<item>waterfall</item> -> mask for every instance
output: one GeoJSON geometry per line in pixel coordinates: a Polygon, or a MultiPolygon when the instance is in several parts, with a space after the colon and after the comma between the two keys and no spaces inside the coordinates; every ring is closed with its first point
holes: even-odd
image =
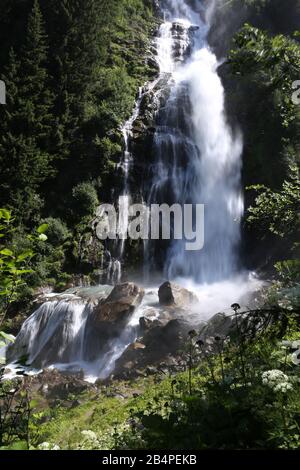
{"type": "Polygon", "coordinates": [[[91,328],[88,321],[92,311],[92,306],[90,302],[70,297],[70,299],[51,301],[46,302],[35,311],[25,322],[17,338],[16,346],[13,351],[13,355],[8,359],[13,362],[18,361],[14,364],[10,364],[9,368],[14,371],[36,368],[56,368],[62,371],[84,371],[85,380],[93,382],[98,378],[105,378],[112,372],[115,362],[121,355],[128,345],[135,341],[136,331],[131,321],[118,338],[111,340],[103,351],[103,344],[95,339],[95,333],[91,328]],[[21,358],[22,367],[17,364],[21,358]]]}
{"type": "MultiPolygon", "coordinates": [[[[176,240],[164,244],[160,241],[145,241],[145,259],[153,279],[153,263],[161,259],[166,275],[169,279],[181,278],[182,284],[187,286],[197,294],[199,301],[194,312],[202,321],[250,293],[253,280],[242,275],[232,279],[238,271],[238,254],[240,238],[240,221],[244,211],[241,187],[241,166],[242,140],[239,134],[233,132],[226,120],[223,85],[218,74],[218,60],[207,44],[208,20],[211,10],[206,8],[206,1],[180,0],[162,0],[161,5],[164,20],[156,40],[157,60],[160,70],[160,76],[140,89],[132,115],[122,128],[124,140],[124,154],[119,166],[123,173],[122,201],[124,205],[118,231],[125,235],[128,227],[129,207],[133,194],[130,182],[130,172],[133,159],[131,144],[133,125],[140,112],[142,101],[146,93],[152,93],[153,99],[167,96],[156,115],[156,128],[153,151],[154,159],[149,168],[148,186],[145,190],[144,199],[149,204],[205,204],[205,246],[198,252],[185,251],[186,240],[176,240]],[[167,94],[162,90],[156,91],[160,86],[166,88],[167,94]]],[[[115,363],[126,349],[139,335],[139,319],[150,309],[160,315],[158,296],[149,288],[143,301],[117,335],[112,336],[106,331],[95,331],[88,322],[94,305],[91,299],[106,298],[112,287],[99,285],[100,293],[96,298],[94,292],[69,292],[44,303],[25,321],[17,338],[12,357],[7,358],[13,362],[27,354],[27,363],[37,367],[55,367],[65,370],[83,370],[87,380],[95,381],[99,377],[108,377],[113,370],[115,363]]],[[[119,283],[122,275],[122,262],[125,251],[125,236],[116,242],[113,258],[107,249],[100,264],[103,269],[104,258],[108,260],[108,278],[111,283],[119,283]]],[[[256,290],[257,284],[253,284],[252,291],[256,290]]]]}
{"type": "Polygon", "coordinates": [[[179,277],[190,278],[199,283],[210,283],[225,280],[235,274],[238,268],[238,251],[240,239],[240,222],[244,209],[241,188],[241,166],[242,140],[239,134],[234,135],[226,120],[223,85],[217,71],[219,65],[216,57],[210,49],[206,40],[209,29],[206,19],[206,12],[202,2],[198,2],[198,12],[190,6],[193,2],[174,0],[161,1],[166,21],[161,25],[157,42],[158,63],[161,75],[169,75],[170,96],[158,114],[154,148],[156,157],[150,177],[151,183],[147,199],[149,204],[153,203],[201,204],[205,204],[205,246],[200,252],[185,251],[186,240],[174,240],[168,249],[164,268],[166,276],[171,279],[179,277]]]}

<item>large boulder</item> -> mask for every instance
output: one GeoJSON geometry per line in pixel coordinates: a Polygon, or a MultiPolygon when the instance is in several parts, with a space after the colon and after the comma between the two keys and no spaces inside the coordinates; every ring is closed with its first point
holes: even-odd
{"type": "Polygon", "coordinates": [[[111,341],[120,336],[135,309],[139,306],[143,299],[144,295],[144,290],[138,286],[132,283],[123,283],[115,286],[108,298],[98,304],[94,309],[87,321],[85,341],[86,344],[85,353],[87,361],[94,361],[103,355],[109,352],[111,348],[111,341]]]}
{"type": "Polygon", "coordinates": [[[124,378],[135,377],[142,370],[150,366],[154,366],[160,368],[162,364],[170,361],[177,362],[175,358],[183,348],[186,342],[191,326],[188,322],[178,319],[173,319],[164,324],[160,324],[155,321],[151,329],[146,331],[136,344],[142,345],[143,347],[129,346],[119,359],[117,360],[114,372],[114,376],[124,378]]]}
{"type": "Polygon", "coordinates": [[[115,323],[116,322],[126,322],[136,308],[139,306],[143,299],[144,295],[144,290],[140,287],[133,283],[125,283],[123,284],[116,285],[110,294],[105,300],[100,302],[95,308],[92,315],[94,326],[98,325],[102,326],[103,322],[115,323]]]}
{"type": "Polygon", "coordinates": [[[160,305],[165,306],[174,306],[182,308],[189,306],[198,302],[196,295],[184,288],[176,284],[170,282],[166,282],[161,285],[158,292],[160,305]]]}
{"type": "Polygon", "coordinates": [[[224,338],[230,335],[235,329],[235,322],[233,317],[225,314],[226,313],[218,313],[213,316],[201,330],[199,338],[204,341],[211,337],[220,336],[218,337],[224,338]]]}

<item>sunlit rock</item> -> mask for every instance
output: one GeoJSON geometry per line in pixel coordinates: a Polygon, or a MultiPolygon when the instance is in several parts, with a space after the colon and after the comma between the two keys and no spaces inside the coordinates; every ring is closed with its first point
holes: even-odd
{"type": "Polygon", "coordinates": [[[110,322],[125,321],[141,303],[144,296],[144,289],[132,283],[124,283],[116,286],[108,297],[104,302],[100,302],[93,312],[93,322],[96,327],[99,323],[101,327],[102,322],[110,322]]]}
{"type": "Polygon", "coordinates": [[[192,304],[197,303],[198,299],[197,299],[196,295],[184,288],[176,284],[168,282],[166,282],[160,286],[158,294],[159,296],[159,301],[161,305],[166,306],[170,306],[175,305],[179,307],[184,307],[192,304]]]}

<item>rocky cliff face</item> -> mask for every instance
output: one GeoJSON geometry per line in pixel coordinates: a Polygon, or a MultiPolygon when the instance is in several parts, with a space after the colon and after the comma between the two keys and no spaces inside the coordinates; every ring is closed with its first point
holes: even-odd
{"type": "Polygon", "coordinates": [[[216,0],[216,6],[212,20],[209,36],[209,41],[214,50],[216,51],[219,57],[226,57],[232,44],[232,39],[234,35],[246,22],[262,29],[270,31],[273,34],[283,34],[290,35],[299,28],[300,18],[300,4],[298,0],[287,0],[283,2],[280,0],[234,0],[227,2],[224,0],[216,0]]]}

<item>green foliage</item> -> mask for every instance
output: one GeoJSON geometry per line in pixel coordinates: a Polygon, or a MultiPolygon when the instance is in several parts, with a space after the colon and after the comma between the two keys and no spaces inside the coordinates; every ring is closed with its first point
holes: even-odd
{"type": "Polygon", "coordinates": [[[249,209],[247,221],[256,229],[260,229],[255,234],[252,230],[252,237],[266,243],[266,249],[274,244],[274,250],[285,252],[276,256],[295,258],[299,257],[298,251],[299,225],[299,175],[300,157],[299,146],[300,124],[300,108],[294,104],[292,98],[294,81],[298,80],[298,72],[300,65],[300,47],[298,41],[282,34],[274,35],[247,24],[235,35],[229,58],[229,67],[235,83],[230,97],[234,107],[240,106],[241,111],[237,111],[245,133],[244,178],[248,186],[259,194],[255,197],[252,193],[247,196],[249,209]]]}
{"type": "MultiPolygon", "coordinates": [[[[275,338],[272,329],[250,341],[245,341],[243,353],[245,376],[241,372],[241,359],[238,353],[240,336],[228,339],[210,338],[220,352],[216,355],[207,354],[208,341],[194,346],[192,371],[172,373],[169,377],[145,377],[126,383],[115,381],[101,385],[97,393],[90,391],[76,398],[81,402],[75,407],[57,406],[46,411],[53,419],[41,420],[36,447],[48,442],[51,448],[58,445],[60,449],[166,449],[280,449],[296,449],[299,444],[299,367],[295,361],[300,337],[298,326],[291,320],[287,334],[281,339],[275,338]]],[[[187,352],[189,356],[191,336],[187,340],[187,352]]],[[[69,396],[70,404],[75,397],[69,396]]]]}
{"type": "Polygon", "coordinates": [[[283,128],[289,128],[299,116],[298,108],[292,102],[291,97],[292,85],[294,81],[298,79],[298,72],[300,64],[300,48],[298,43],[283,35],[272,37],[260,30],[249,25],[245,25],[239,33],[235,36],[234,41],[235,48],[231,51],[230,58],[230,63],[233,73],[240,75],[253,75],[253,79],[258,83],[260,80],[264,89],[273,96],[273,102],[276,110],[281,119],[281,124],[283,128]]]}
{"type": "MultiPolygon", "coordinates": [[[[86,0],[50,0],[46,2],[35,0],[4,0],[1,7],[0,26],[0,36],[2,47],[0,53],[0,68],[3,72],[1,78],[6,82],[7,94],[7,106],[0,106],[0,164],[2,172],[0,184],[0,202],[14,212],[19,232],[13,236],[22,244],[22,235],[45,219],[52,219],[49,236],[55,247],[66,242],[63,232],[68,230],[76,245],[86,227],[77,228],[83,217],[90,215],[96,200],[95,188],[100,199],[109,201],[111,197],[111,187],[116,184],[116,165],[120,158],[123,142],[119,127],[131,114],[138,88],[156,72],[146,62],[150,38],[157,22],[152,11],[152,1],[132,0],[86,0]],[[85,185],[91,181],[90,189],[85,185]]],[[[60,265],[50,247],[46,248],[44,254],[49,257],[47,264],[40,263],[39,268],[31,278],[35,286],[57,277],[62,278],[71,274],[79,268],[79,251],[65,246],[60,265]],[[51,270],[52,262],[56,269],[51,270]]]]}
{"type": "Polygon", "coordinates": [[[72,191],[72,200],[74,216],[78,218],[89,216],[94,216],[96,208],[99,203],[97,193],[94,187],[91,183],[87,182],[83,182],[74,187],[72,191]]]}
{"type": "Polygon", "coordinates": [[[281,280],[285,286],[292,286],[295,284],[300,284],[300,262],[299,258],[294,260],[287,260],[280,262],[275,263],[275,268],[281,280]]]}
{"type": "Polygon", "coordinates": [[[44,224],[37,228],[36,233],[27,235],[27,239],[31,247],[24,250],[12,243],[14,233],[17,229],[14,225],[14,220],[10,211],[6,209],[0,209],[0,326],[3,322],[10,304],[17,298],[19,289],[24,283],[24,277],[33,272],[31,266],[32,260],[36,253],[34,250],[36,244],[48,240],[44,232],[47,230],[47,224],[44,224]]]}
{"type": "MultiPolygon", "coordinates": [[[[64,401],[37,414],[30,426],[30,440],[37,449],[55,448],[72,450],[111,449],[195,449],[297,449],[299,444],[299,385],[300,371],[299,366],[300,334],[297,313],[290,310],[286,317],[288,321],[284,330],[280,333],[280,317],[275,315],[279,308],[254,312],[242,313],[238,304],[233,304],[232,308],[239,325],[229,336],[218,336],[199,340],[199,332],[191,331],[188,335],[185,348],[180,357],[186,365],[184,373],[171,370],[169,375],[144,376],[128,382],[114,380],[98,385],[97,391],[91,389],[78,396],[71,395],[64,401]],[[271,322],[263,321],[268,314],[271,322]],[[254,335],[251,326],[253,321],[255,325],[254,335]]],[[[38,401],[41,405],[45,399],[40,397],[38,401]]]]}
{"type": "Polygon", "coordinates": [[[264,229],[269,231],[282,238],[286,238],[291,237],[295,242],[298,241],[298,237],[300,226],[300,186],[299,169],[296,167],[291,167],[290,175],[290,179],[283,182],[282,188],[280,192],[273,191],[269,188],[260,185],[249,188],[260,192],[255,201],[255,206],[249,208],[248,223],[259,223],[264,229]]]}
{"type": "MultiPolygon", "coordinates": [[[[131,420],[131,430],[116,434],[116,449],[140,448],[145,449],[260,449],[274,448],[296,449],[299,443],[299,368],[291,359],[293,351],[289,345],[294,343],[273,341],[261,337],[244,344],[243,355],[243,371],[241,375],[241,358],[237,351],[239,347],[233,337],[229,343],[223,342],[219,353],[208,360],[206,352],[207,344],[201,340],[198,364],[193,369],[193,392],[190,394],[190,373],[178,374],[169,380],[169,388],[158,394],[137,412],[133,412],[131,420]]],[[[241,331],[237,340],[241,342],[241,331]]],[[[214,339],[219,342],[219,338],[214,339]]]]}
{"type": "Polygon", "coordinates": [[[19,219],[28,221],[33,219],[35,211],[40,210],[42,206],[42,199],[38,192],[39,185],[52,173],[50,152],[48,147],[52,121],[51,112],[51,94],[48,87],[49,78],[46,68],[47,40],[39,4],[35,1],[26,26],[25,42],[21,49],[19,58],[11,48],[4,76],[8,94],[7,105],[1,107],[0,144],[0,164],[4,171],[0,185],[0,195],[2,203],[10,207],[14,208],[14,212],[19,219]]]}
{"type": "Polygon", "coordinates": [[[245,25],[234,37],[233,47],[230,53],[229,60],[230,72],[236,77],[237,83],[236,88],[231,97],[233,101],[241,103],[240,117],[245,129],[246,150],[245,161],[245,173],[247,177],[247,182],[257,182],[265,184],[272,188],[278,187],[288,175],[290,165],[299,165],[299,151],[300,109],[292,102],[293,82],[298,79],[298,72],[300,65],[300,47],[298,42],[284,35],[271,36],[267,33],[249,25],[245,25]],[[264,116],[268,116],[267,121],[264,116]]]}
{"type": "Polygon", "coordinates": [[[29,440],[29,422],[31,414],[31,403],[27,389],[21,384],[16,381],[2,381],[2,373],[0,370],[0,450],[28,450],[30,445],[29,440]]]}
{"type": "Polygon", "coordinates": [[[60,246],[69,238],[70,234],[70,233],[65,223],[58,218],[54,218],[50,217],[43,221],[47,226],[47,233],[48,241],[51,245],[55,247],[60,246]]]}
{"type": "MultiPolygon", "coordinates": [[[[5,352],[5,348],[11,343],[13,343],[14,339],[15,338],[11,335],[4,333],[6,332],[0,331],[0,352],[2,348],[5,352]]],[[[6,360],[5,355],[0,354],[0,367],[5,364],[6,360]]]]}

